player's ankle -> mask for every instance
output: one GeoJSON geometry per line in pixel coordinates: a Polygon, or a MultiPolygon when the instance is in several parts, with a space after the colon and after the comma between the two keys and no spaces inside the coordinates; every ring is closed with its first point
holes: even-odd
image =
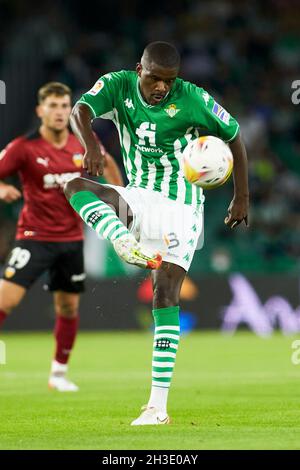
{"type": "Polygon", "coordinates": [[[53,359],[51,365],[50,375],[58,377],[60,377],[64,376],[67,372],[68,368],[68,364],[66,363],[62,363],[58,361],[55,359],[53,359]]]}

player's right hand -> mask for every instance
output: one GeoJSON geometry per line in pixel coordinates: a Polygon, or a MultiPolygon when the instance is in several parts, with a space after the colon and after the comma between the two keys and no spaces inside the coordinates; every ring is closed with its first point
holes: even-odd
{"type": "Polygon", "coordinates": [[[0,200],[2,200],[8,203],[14,202],[15,201],[21,198],[22,196],[21,192],[15,187],[12,185],[5,184],[1,183],[0,186],[0,200]]]}
{"type": "Polygon", "coordinates": [[[101,152],[100,148],[97,144],[92,150],[88,149],[85,154],[83,158],[83,168],[85,168],[88,173],[92,176],[101,176],[103,173],[105,158],[105,157],[101,152]]]}

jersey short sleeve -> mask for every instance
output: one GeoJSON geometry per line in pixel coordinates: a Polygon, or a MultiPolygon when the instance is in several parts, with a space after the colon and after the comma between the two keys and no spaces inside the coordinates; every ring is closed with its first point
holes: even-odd
{"type": "Polygon", "coordinates": [[[230,115],[228,111],[215,101],[213,97],[207,93],[204,89],[194,86],[192,92],[195,102],[196,100],[195,106],[193,106],[193,119],[196,127],[203,127],[216,136],[222,139],[223,141],[228,142],[232,141],[237,135],[239,131],[239,123],[230,115]]]}
{"type": "Polygon", "coordinates": [[[115,72],[109,73],[99,78],[91,89],[82,95],[77,103],[82,103],[87,105],[91,110],[94,118],[99,117],[107,118],[108,119],[114,117],[112,112],[116,104],[116,100],[119,95],[124,82],[126,71],[121,71],[119,72],[115,72]]]}
{"type": "Polygon", "coordinates": [[[5,178],[14,174],[21,170],[24,162],[25,156],[25,140],[23,137],[19,137],[8,144],[0,153],[0,179],[5,178]]]}

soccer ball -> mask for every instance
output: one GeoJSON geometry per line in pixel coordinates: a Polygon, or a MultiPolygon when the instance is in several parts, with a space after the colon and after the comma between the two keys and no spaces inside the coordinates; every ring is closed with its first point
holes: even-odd
{"type": "Polygon", "coordinates": [[[183,152],[183,166],[185,178],[190,182],[205,189],[213,189],[225,183],[232,173],[233,165],[233,157],[229,146],[220,139],[213,136],[204,136],[189,142],[183,152]]]}

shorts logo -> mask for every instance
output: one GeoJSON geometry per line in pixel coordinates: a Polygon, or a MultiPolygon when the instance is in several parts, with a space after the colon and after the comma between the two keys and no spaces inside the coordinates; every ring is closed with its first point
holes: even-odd
{"type": "Polygon", "coordinates": [[[212,111],[219,119],[227,125],[229,125],[230,114],[220,105],[216,102],[214,102],[214,107],[213,105],[212,111]]]}
{"type": "Polygon", "coordinates": [[[97,95],[103,88],[104,86],[104,81],[102,80],[98,80],[94,85],[87,93],[93,96],[97,95]]]}
{"type": "Polygon", "coordinates": [[[98,210],[93,212],[88,216],[86,223],[90,226],[92,226],[94,225],[101,219],[102,215],[102,213],[98,210]]]}
{"type": "Polygon", "coordinates": [[[161,338],[157,340],[156,341],[156,348],[161,350],[165,350],[170,348],[171,341],[169,339],[165,338],[161,338]]]}
{"type": "Polygon", "coordinates": [[[75,153],[74,155],[73,153],[72,160],[74,164],[77,168],[81,168],[82,164],[83,155],[80,153],[75,153]]]}
{"type": "Polygon", "coordinates": [[[12,278],[15,274],[16,273],[16,269],[12,267],[7,267],[4,273],[4,277],[7,279],[8,279],[12,278]]]}
{"type": "Polygon", "coordinates": [[[175,235],[174,231],[163,236],[163,238],[168,248],[168,250],[174,248],[178,247],[180,243],[178,239],[176,233],[175,235]]]}

